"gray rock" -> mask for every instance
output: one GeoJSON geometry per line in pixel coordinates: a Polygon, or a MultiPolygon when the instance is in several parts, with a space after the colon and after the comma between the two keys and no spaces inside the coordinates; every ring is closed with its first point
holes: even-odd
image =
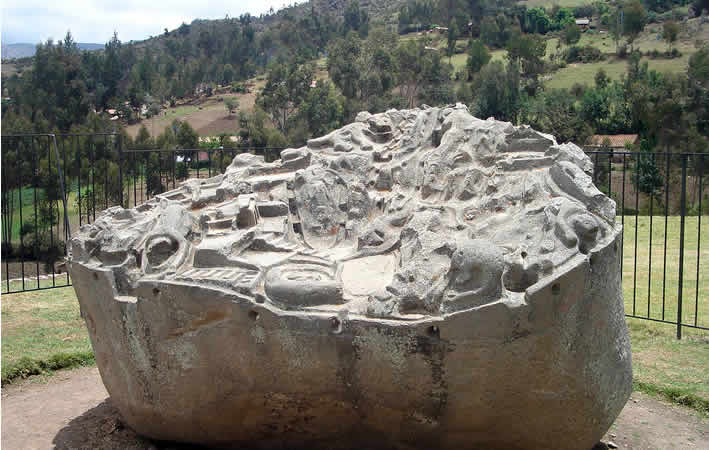
{"type": "Polygon", "coordinates": [[[573,144],[557,145],[554,137],[504,122],[473,118],[463,105],[358,115],[356,121],[300,148],[282,151],[282,159],[267,165],[261,156],[238,154],[224,174],[205,180],[192,180],[134,209],[110,208],[73,238],[69,268],[104,383],[128,426],[153,439],[254,448],[330,447],[343,441],[359,447],[487,448],[542,448],[553,442],[557,448],[591,448],[606,432],[630,396],[632,385],[630,345],[624,317],[619,271],[620,226],[615,223],[615,204],[592,185],[590,160],[573,144]]]}

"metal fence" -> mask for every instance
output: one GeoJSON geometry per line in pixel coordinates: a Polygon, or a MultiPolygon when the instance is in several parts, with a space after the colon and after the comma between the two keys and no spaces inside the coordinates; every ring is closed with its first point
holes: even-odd
{"type": "Polygon", "coordinates": [[[618,220],[623,226],[621,253],[621,271],[627,316],[675,325],[680,339],[683,327],[709,330],[709,272],[706,261],[709,252],[702,248],[702,241],[707,239],[706,218],[703,226],[702,220],[709,191],[707,184],[707,166],[709,154],[656,152],[652,153],[601,151],[587,152],[594,164],[593,177],[597,187],[616,201],[618,220]]]}
{"type": "Polygon", "coordinates": [[[101,211],[113,206],[133,207],[177,186],[186,178],[207,178],[223,172],[237,154],[247,152],[263,155],[266,161],[273,161],[279,157],[282,148],[268,147],[251,147],[165,150],[161,149],[124,149],[119,134],[108,133],[104,134],[61,134],[2,135],[2,174],[1,220],[2,262],[1,272],[3,294],[70,286],[71,282],[63,261],[66,254],[66,243],[78,228],[94,221],[101,211]]]}
{"type": "MultiPolygon", "coordinates": [[[[93,222],[100,211],[115,205],[134,207],[161,193],[175,188],[186,178],[208,178],[225,171],[234,156],[243,152],[262,154],[268,162],[277,159],[282,148],[236,148],[167,150],[157,149],[124,149],[118,134],[69,134],[65,135],[2,135],[2,294],[69,286],[71,281],[64,267],[65,243],[81,225],[93,222]]],[[[620,265],[627,316],[675,325],[680,338],[684,327],[709,330],[709,271],[706,260],[709,253],[701,244],[709,238],[703,205],[709,198],[706,166],[709,155],[689,153],[650,153],[595,151],[588,153],[594,165],[593,176],[596,186],[616,201],[618,222],[624,226],[620,265]]]]}

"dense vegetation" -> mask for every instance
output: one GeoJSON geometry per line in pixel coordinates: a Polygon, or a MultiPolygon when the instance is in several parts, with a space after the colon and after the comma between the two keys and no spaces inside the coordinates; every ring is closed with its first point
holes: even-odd
{"type": "MultiPolygon", "coordinates": [[[[665,59],[680,55],[675,47],[681,27],[666,14],[685,0],[629,0],[617,3],[597,2],[571,8],[526,7],[511,0],[408,0],[394,17],[369,17],[368,11],[352,0],[340,16],[318,13],[312,3],[291,7],[257,18],[246,15],[214,21],[195,21],[146,41],[125,44],[115,35],[100,52],[81,52],[69,32],[63,41],[39,44],[30,68],[5,80],[3,122],[6,132],[109,129],[114,125],[94,113],[115,108],[123,123],[133,121],[143,105],[148,117],[170,104],[199,95],[210,95],[220,84],[238,92],[243,81],[264,73],[266,82],[257,99],[254,111],[239,111],[237,133],[244,143],[255,146],[301,145],[310,136],[323,134],[353,119],[358,110],[380,111],[426,104],[466,103],[475,115],[531,124],[562,139],[583,143],[591,133],[640,133],[649,148],[704,151],[709,133],[708,88],[709,49],[705,46],[690,58],[687,72],[678,76],[648,70],[634,44],[648,21],[663,20],[663,36],[668,45],[665,59]],[[627,60],[627,75],[615,81],[599,71],[592,87],[576,86],[569,90],[546,89],[544,75],[570,63],[588,63],[606,57],[595,47],[578,45],[583,31],[574,23],[579,17],[594,17],[613,37],[618,57],[627,60]],[[317,59],[326,58],[327,78],[314,83],[317,59]],[[456,69],[451,63],[452,56],[467,52],[467,63],[456,69]],[[553,35],[560,42],[554,55],[547,55],[547,40],[553,35]],[[413,30],[433,30],[419,37],[401,36],[413,30]],[[505,49],[504,60],[490,58],[495,49],[505,49]],[[436,48],[435,41],[443,39],[445,44],[436,48]]],[[[151,145],[176,145],[169,130],[149,141],[151,145]]],[[[697,12],[708,6],[700,0],[689,7],[697,12]]],[[[230,100],[225,106],[230,115],[239,108],[230,100]]],[[[144,131],[141,144],[149,142],[144,131]]]]}

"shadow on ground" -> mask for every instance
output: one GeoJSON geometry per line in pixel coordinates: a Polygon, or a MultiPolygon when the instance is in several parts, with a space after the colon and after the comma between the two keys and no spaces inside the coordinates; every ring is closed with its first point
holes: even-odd
{"type": "Polygon", "coordinates": [[[116,450],[120,449],[133,450],[173,450],[202,449],[202,447],[164,442],[156,442],[140,437],[122,422],[118,411],[111,403],[110,398],[72,420],[58,432],[53,441],[54,448],[64,450],[73,449],[92,449],[116,450]]]}

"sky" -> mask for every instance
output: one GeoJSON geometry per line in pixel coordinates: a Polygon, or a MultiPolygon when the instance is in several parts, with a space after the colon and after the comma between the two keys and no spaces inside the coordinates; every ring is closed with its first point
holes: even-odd
{"type": "Polygon", "coordinates": [[[205,19],[222,19],[228,14],[231,18],[247,12],[257,16],[272,7],[277,9],[286,3],[282,0],[209,0],[205,1],[193,0],[119,0],[109,1],[75,0],[58,1],[36,0],[2,0],[2,31],[1,36],[3,44],[20,43],[40,43],[52,37],[55,41],[63,38],[69,29],[76,42],[101,44],[110,40],[115,29],[121,41],[142,40],[162,33],[164,29],[173,30],[183,22],[189,23],[196,18],[205,19]]]}

